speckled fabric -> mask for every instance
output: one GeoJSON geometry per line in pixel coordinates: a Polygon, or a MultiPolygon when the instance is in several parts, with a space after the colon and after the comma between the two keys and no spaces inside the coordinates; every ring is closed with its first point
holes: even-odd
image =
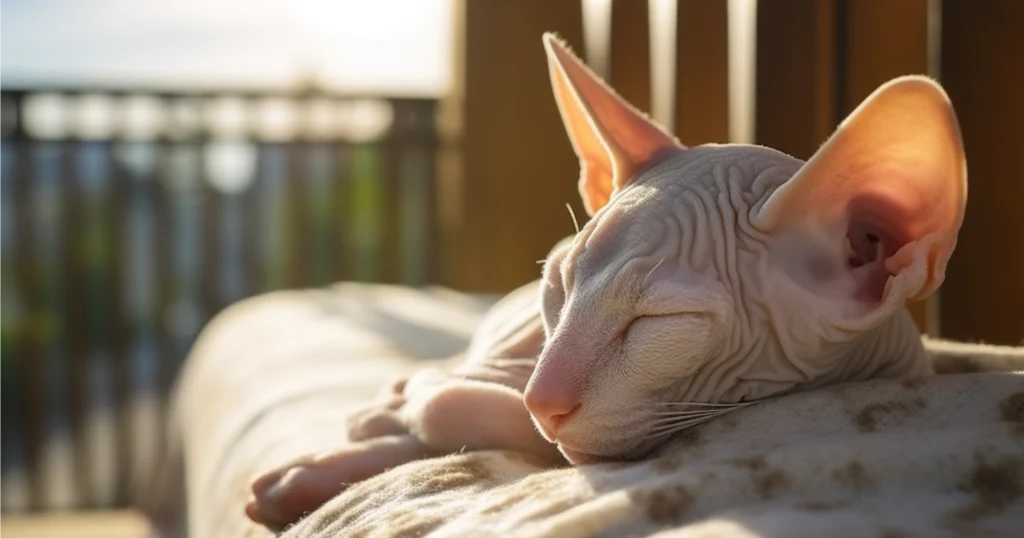
{"type": "MultiPolygon", "coordinates": [[[[802,537],[1021,536],[1024,522],[1024,354],[989,362],[1005,372],[994,372],[969,348],[956,348],[935,377],[853,383],[770,399],[684,432],[651,460],[548,470],[521,454],[506,452],[467,453],[406,464],[350,488],[282,534],[289,537],[559,537],[755,537],[802,537]]],[[[203,333],[181,379],[177,411],[182,439],[189,537],[253,537],[273,535],[245,518],[243,510],[252,476],[304,454],[328,450],[345,441],[345,413],[373,396],[382,383],[409,370],[460,352],[492,298],[463,295],[444,290],[346,284],[328,290],[278,293],[243,302],[219,316],[203,333]]]]}

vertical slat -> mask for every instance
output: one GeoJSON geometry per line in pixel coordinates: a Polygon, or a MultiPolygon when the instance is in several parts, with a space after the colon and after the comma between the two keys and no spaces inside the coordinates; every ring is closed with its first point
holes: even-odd
{"type": "Polygon", "coordinates": [[[609,83],[623,98],[640,110],[649,113],[651,108],[651,77],[649,30],[649,10],[647,0],[611,0],[610,68],[609,83]]]}
{"type": "Polygon", "coordinates": [[[330,234],[333,256],[333,276],[336,281],[345,281],[353,279],[352,246],[349,230],[352,212],[349,203],[351,199],[351,173],[352,147],[341,140],[328,143],[333,150],[333,171],[332,180],[334,184],[331,201],[331,210],[333,218],[330,234]]]}
{"type": "Polygon", "coordinates": [[[398,232],[395,238],[399,261],[399,282],[406,285],[422,285],[432,281],[434,260],[435,228],[432,212],[435,203],[434,158],[436,150],[431,130],[432,108],[428,102],[420,100],[408,100],[404,105],[406,119],[402,131],[392,139],[398,203],[398,232]]]}
{"type": "Polygon", "coordinates": [[[267,223],[268,215],[262,214],[266,185],[268,179],[267,150],[271,145],[258,140],[254,142],[257,149],[253,180],[245,197],[243,225],[246,235],[246,266],[248,273],[246,293],[251,294],[259,294],[268,288],[265,279],[268,269],[264,264],[270,261],[261,252],[265,242],[263,230],[267,223]]]}
{"type": "MultiPolygon", "coordinates": [[[[111,142],[107,141],[90,143],[90,150],[94,156],[97,176],[90,176],[88,193],[89,213],[88,233],[92,238],[95,257],[92,261],[89,275],[88,316],[80,322],[87,323],[90,329],[87,374],[90,379],[88,399],[91,414],[100,409],[108,410],[112,416],[108,423],[93,415],[88,416],[92,465],[102,467],[104,463],[120,461],[117,427],[120,416],[116,407],[107,405],[114,400],[114,394],[109,392],[113,385],[112,378],[100,374],[112,375],[116,360],[114,356],[118,342],[118,307],[113,301],[118,291],[114,288],[120,285],[116,275],[118,269],[117,258],[121,245],[115,221],[118,217],[114,214],[122,209],[113,202],[117,174],[112,157],[111,142]],[[102,454],[96,451],[96,433],[101,424],[111,426],[102,433],[110,435],[106,442],[106,447],[113,447],[110,452],[102,454]]],[[[119,469],[113,466],[115,476],[107,475],[99,478],[98,489],[103,503],[109,503],[117,494],[119,469]]],[[[84,161],[81,165],[84,178],[85,166],[84,161]]],[[[99,476],[94,474],[92,480],[99,476]]]]}
{"type": "Polygon", "coordinates": [[[32,203],[33,180],[35,172],[34,145],[27,140],[24,128],[24,102],[19,94],[17,108],[19,116],[14,137],[17,155],[14,172],[15,178],[13,191],[20,233],[15,250],[15,263],[16,279],[23,285],[25,328],[18,351],[17,362],[17,373],[23,409],[21,424],[23,428],[25,456],[29,486],[28,510],[42,509],[43,497],[43,471],[41,461],[44,439],[44,425],[47,408],[43,380],[43,362],[40,338],[42,315],[40,304],[40,292],[39,273],[35,268],[36,248],[35,236],[38,230],[33,226],[32,203]]]}
{"type": "Polygon", "coordinates": [[[24,143],[17,139],[18,96],[4,92],[2,99],[3,136],[0,148],[3,152],[0,175],[3,225],[2,251],[0,261],[2,265],[3,321],[2,347],[0,369],[3,373],[0,394],[0,420],[3,426],[2,449],[2,466],[0,508],[4,513],[23,509],[30,492],[25,470],[24,399],[22,381],[19,374],[23,370],[21,353],[26,338],[28,323],[23,309],[26,287],[17,264],[17,250],[23,238],[24,220],[24,207],[16,197],[21,182],[25,181],[23,175],[24,143]]]}
{"type": "Polygon", "coordinates": [[[830,133],[837,122],[835,42],[837,38],[835,2],[831,0],[759,0],[757,8],[757,68],[755,141],[803,159],[809,158],[830,133]]]}
{"type": "Polygon", "coordinates": [[[424,239],[425,245],[422,251],[424,255],[422,262],[425,266],[424,280],[423,284],[431,284],[436,282],[440,272],[440,257],[438,235],[439,230],[436,215],[439,197],[438,167],[437,156],[439,155],[435,119],[436,110],[434,101],[420,101],[418,110],[419,126],[415,141],[426,161],[425,168],[422,172],[426,184],[421,191],[425,193],[425,199],[420,201],[425,217],[425,222],[421,222],[422,230],[421,235],[424,239]]]}
{"type": "Polygon", "coordinates": [[[540,276],[535,260],[544,257],[556,241],[572,233],[572,223],[564,204],[571,201],[578,217],[585,217],[576,188],[580,168],[564,132],[551,90],[546,60],[540,37],[544,31],[556,31],[577,51],[583,50],[582,10],[579,1],[519,0],[512,2],[482,2],[463,0],[457,3],[455,82],[446,100],[446,144],[461,144],[458,163],[444,169],[455,176],[446,178],[446,207],[452,211],[444,222],[445,248],[449,256],[444,283],[468,291],[505,291],[540,276]]]}
{"type": "Polygon", "coordinates": [[[218,276],[219,299],[221,310],[244,296],[244,287],[246,279],[243,266],[245,231],[242,227],[244,213],[243,209],[244,191],[226,190],[220,190],[221,202],[218,228],[221,235],[221,249],[219,253],[219,271],[218,276]]]}
{"type": "MultiPolygon", "coordinates": [[[[161,419],[167,416],[165,409],[169,399],[170,391],[180,358],[180,351],[170,330],[170,310],[174,300],[174,261],[173,254],[176,250],[176,239],[173,230],[173,220],[172,207],[174,200],[169,191],[166,162],[170,149],[170,143],[165,138],[156,142],[158,165],[156,175],[150,181],[153,191],[152,205],[154,222],[153,239],[155,247],[152,251],[155,257],[153,282],[155,287],[153,321],[155,326],[158,360],[156,389],[161,406],[161,419]]],[[[160,435],[164,433],[165,428],[158,428],[160,435]]]]}
{"type": "Polygon", "coordinates": [[[336,248],[330,241],[331,223],[335,217],[329,210],[329,205],[334,197],[335,185],[331,180],[332,156],[320,140],[311,143],[307,157],[307,200],[308,206],[307,215],[310,227],[310,234],[307,240],[310,246],[309,252],[310,286],[321,286],[329,284],[333,277],[332,266],[332,251],[336,248]]]}
{"type": "Polygon", "coordinates": [[[841,89],[843,96],[841,113],[845,115],[854,109],[858,104],[881,84],[898,76],[910,74],[927,74],[929,66],[928,19],[929,0],[903,0],[896,2],[885,0],[848,0],[841,5],[845,16],[845,46],[841,52],[845,69],[845,88],[841,89]]]}
{"type": "Polygon", "coordinates": [[[131,263],[129,245],[130,205],[132,201],[132,181],[127,169],[113,154],[114,146],[123,142],[116,138],[110,145],[111,172],[108,233],[113,245],[111,270],[107,287],[109,291],[108,303],[113,317],[110,360],[112,364],[106,370],[112,373],[116,439],[116,455],[114,459],[118,464],[114,498],[116,504],[121,505],[127,502],[130,485],[129,469],[133,468],[134,456],[132,449],[133,440],[130,403],[131,397],[133,366],[131,352],[134,331],[129,306],[128,284],[131,278],[131,263]]]}
{"type": "Polygon", "coordinates": [[[942,0],[942,81],[956,109],[966,150],[969,182],[967,209],[956,251],[949,264],[940,299],[941,332],[944,337],[1019,345],[1024,344],[1024,250],[1021,246],[1021,208],[1024,204],[1024,73],[1019,66],[1024,53],[1024,3],[1017,0],[992,0],[983,2],[963,0],[942,0]]]}
{"type": "Polygon", "coordinates": [[[182,309],[177,314],[186,314],[190,317],[178,317],[177,320],[185,324],[178,326],[176,342],[180,345],[187,345],[197,329],[196,321],[189,318],[201,318],[205,315],[205,283],[203,267],[203,202],[205,194],[203,183],[201,144],[195,139],[178,142],[176,152],[180,167],[175,181],[181,182],[175,188],[175,238],[176,306],[182,309]]]}
{"type": "Polygon", "coordinates": [[[351,163],[352,185],[349,207],[351,211],[350,227],[348,233],[353,246],[351,253],[355,279],[361,281],[379,282],[381,278],[382,219],[383,192],[385,160],[384,146],[376,142],[362,142],[353,146],[353,158],[351,163]]]}
{"type": "Polygon", "coordinates": [[[290,259],[288,285],[295,288],[305,287],[309,281],[310,266],[309,261],[309,220],[306,208],[308,202],[307,189],[307,159],[309,143],[304,132],[288,145],[287,162],[288,176],[285,183],[286,194],[287,228],[285,238],[286,256],[290,259]]]}
{"type": "Polygon", "coordinates": [[[246,142],[252,145],[254,151],[252,173],[245,190],[237,195],[239,199],[239,234],[241,262],[243,281],[240,286],[241,297],[246,297],[259,293],[262,287],[262,276],[265,272],[261,266],[262,258],[259,254],[261,238],[261,224],[258,211],[261,201],[262,183],[265,179],[264,168],[264,146],[261,134],[255,121],[252,121],[259,102],[250,97],[247,101],[247,109],[251,119],[247,123],[246,142]]]}
{"type": "Polygon", "coordinates": [[[252,142],[256,149],[255,163],[252,180],[245,192],[241,193],[242,215],[242,252],[245,275],[242,291],[243,297],[257,294],[264,290],[265,283],[261,277],[267,272],[261,263],[266,259],[259,254],[262,239],[261,228],[266,224],[262,221],[260,213],[261,195],[266,177],[265,169],[265,145],[253,137],[252,142]]]}
{"type": "Polygon", "coordinates": [[[431,191],[431,172],[426,168],[429,163],[428,150],[415,144],[403,144],[399,154],[400,205],[401,223],[398,248],[401,256],[400,283],[412,286],[419,286],[429,282],[431,261],[430,250],[432,242],[428,209],[433,197],[431,191]]]}
{"type": "Polygon", "coordinates": [[[426,204],[427,218],[426,226],[428,242],[426,250],[428,272],[427,283],[434,284],[438,282],[443,270],[441,255],[443,254],[443,244],[440,238],[440,220],[437,215],[440,211],[441,187],[440,177],[441,173],[441,149],[437,121],[437,101],[432,100],[424,102],[422,114],[427,127],[422,130],[427,138],[424,144],[427,157],[430,164],[426,171],[428,175],[427,192],[430,199],[426,204]]]}
{"type": "Polygon", "coordinates": [[[81,145],[72,139],[63,144],[61,150],[62,194],[63,210],[61,215],[63,227],[61,248],[63,260],[63,275],[66,297],[62,323],[66,339],[65,356],[68,384],[67,412],[69,416],[74,457],[74,484],[71,485],[77,508],[88,507],[88,487],[92,457],[85,436],[85,414],[90,405],[88,399],[90,378],[87,366],[90,360],[90,352],[87,334],[88,311],[86,307],[87,279],[85,259],[90,238],[86,234],[83,204],[85,200],[81,186],[81,176],[77,160],[81,145]]]}
{"type": "Polygon", "coordinates": [[[727,13],[728,1],[709,2],[705,0],[677,0],[675,123],[674,130],[681,142],[687,145],[696,145],[711,142],[723,143],[728,141],[728,18],[727,13]]]}
{"type": "MultiPolygon", "coordinates": [[[[929,0],[905,0],[897,2],[885,0],[845,1],[841,4],[844,45],[839,52],[843,72],[837,89],[840,95],[840,119],[851,111],[880,85],[895,77],[910,74],[927,74],[929,66],[928,18],[929,0]]],[[[934,300],[912,302],[908,306],[921,332],[936,334],[934,300]]]]}
{"type": "Polygon", "coordinates": [[[128,357],[130,386],[126,404],[130,420],[128,459],[122,462],[122,471],[128,484],[125,495],[130,498],[139,473],[146,471],[145,464],[150,463],[155,439],[160,430],[154,422],[160,418],[152,404],[159,400],[159,382],[157,377],[166,354],[166,348],[162,346],[158,325],[160,318],[160,281],[164,275],[164,268],[159,263],[163,258],[158,228],[160,217],[160,187],[157,174],[160,145],[149,137],[132,139],[129,143],[142,157],[131,172],[131,217],[130,232],[134,239],[128,244],[132,268],[130,310],[132,325],[132,340],[131,351],[128,357]],[[142,394],[150,394],[158,399],[143,398],[142,394]]]}
{"type": "MultiPolygon", "coordinates": [[[[44,489],[47,506],[68,507],[73,504],[74,459],[70,452],[74,438],[71,434],[71,426],[68,412],[69,382],[67,367],[67,320],[65,316],[67,284],[64,280],[64,264],[68,261],[64,243],[62,224],[65,199],[63,191],[62,156],[65,145],[62,141],[46,141],[37,145],[35,153],[36,168],[33,177],[33,225],[42,232],[34,238],[39,246],[35,258],[35,269],[39,274],[39,304],[44,322],[40,349],[43,375],[43,388],[48,408],[44,414],[43,467],[46,478],[44,489]]],[[[63,105],[56,110],[63,115],[65,109],[63,105]]]]}
{"type": "Polygon", "coordinates": [[[380,216],[381,230],[380,268],[382,281],[390,283],[401,282],[401,237],[402,219],[406,216],[401,213],[402,186],[401,172],[402,146],[408,135],[410,124],[410,115],[415,113],[411,108],[411,104],[405,100],[393,100],[391,103],[394,120],[386,139],[380,142],[383,155],[383,168],[381,176],[383,197],[380,216]]]}
{"type": "Polygon", "coordinates": [[[201,280],[204,323],[222,309],[221,271],[221,252],[223,248],[220,217],[222,212],[223,198],[221,193],[214,185],[209,176],[210,170],[208,163],[211,144],[216,142],[205,126],[197,137],[196,144],[199,154],[199,186],[201,210],[200,238],[201,258],[199,279],[201,280]]]}
{"type": "Polygon", "coordinates": [[[289,166],[292,144],[289,142],[268,144],[264,151],[264,188],[260,194],[262,203],[261,208],[264,212],[261,226],[263,257],[267,264],[263,275],[264,289],[274,290],[290,286],[290,273],[291,269],[289,245],[291,212],[290,199],[288,194],[289,166]]]}

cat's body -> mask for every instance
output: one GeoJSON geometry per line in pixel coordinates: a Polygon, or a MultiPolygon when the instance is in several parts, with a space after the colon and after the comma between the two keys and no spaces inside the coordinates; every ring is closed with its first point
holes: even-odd
{"type": "Polygon", "coordinates": [[[867,99],[808,163],[759,146],[713,145],[686,148],[622,101],[550,35],[545,37],[556,100],[581,164],[580,192],[592,218],[575,236],[559,244],[546,259],[543,278],[510,294],[485,318],[462,364],[450,371],[425,370],[387,390],[383,401],[353,418],[348,445],[337,452],[291,464],[256,480],[249,516],[274,528],[290,523],[351,483],[409,460],[467,449],[509,448],[573,463],[645,457],[677,432],[742,405],[785,392],[871,378],[927,375],[933,371],[919,335],[904,307],[906,300],[928,296],[942,281],[945,265],[954,247],[966,200],[966,169],[955,116],[943,91],[933,82],[915,76],[892,82],[867,99]]]}

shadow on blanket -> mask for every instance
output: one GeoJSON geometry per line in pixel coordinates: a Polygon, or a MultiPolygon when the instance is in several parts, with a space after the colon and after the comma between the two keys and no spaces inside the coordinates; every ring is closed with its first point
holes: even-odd
{"type": "MultiPolygon", "coordinates": [[[[979,371],[1024,369],[1022,355],[986,362],[965,352],[945,361],[944,370],[960,373],[918,379],[880,380],[836,386],[767,400],[685,432],[648,461],[549,470],[521,454],[493,451],[462,454],[410,463],[350,488],[285,532],[284,536],[787,536],[1018,536],[1024,525],[1024,373],[979,371]]],[[[163,488],[150,487],[143,507],[168,535],[188,529],[188,536],[269,536],[270,532],[247,521],[242,511],[252,475],[302,454],[329,449],[344,441],[345,411],[366,400],[389,378],[422,364],[419,359],[444,357],[462,350],[490,300],[440,290],[420,291],[384,286],[341,285],[332,291],[280,293],[245,302],[220,315],[204,332],[181,377],[177,405],[184,466],[167,465],[163,488]]]]}

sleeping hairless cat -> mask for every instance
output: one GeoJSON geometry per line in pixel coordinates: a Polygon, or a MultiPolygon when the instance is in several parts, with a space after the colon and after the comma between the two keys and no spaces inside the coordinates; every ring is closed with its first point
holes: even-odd
{"type": "Polygon", "coordinates": [[[352,417],[348,440],[334,452],[301,459],[257,478],[247,510],[250,519],[279,530],[354,483],[411,460],[465,450],[516,449],[558,464],[640,459],[682,430],[765,398],[840,382],[932,374],[921,339],[905,307],[906,301],[925,298],[939,286],[955,245],[966,202],[966,163],[957,121],[949,99],[937,83],[920,76],[900,77],[881,86],[844,120],[825,144],[806,162],[763,146],[730,144],[687,147],[619,97],[552,34],[543,35],[555,99],[581,167],[579,191],[591,219],[578,233],[557,245],[544,262],[543,278],[509,294],[487,314],[461,364],[449,371],[428,368],[384,390],[383,399],[352,417]]]}

